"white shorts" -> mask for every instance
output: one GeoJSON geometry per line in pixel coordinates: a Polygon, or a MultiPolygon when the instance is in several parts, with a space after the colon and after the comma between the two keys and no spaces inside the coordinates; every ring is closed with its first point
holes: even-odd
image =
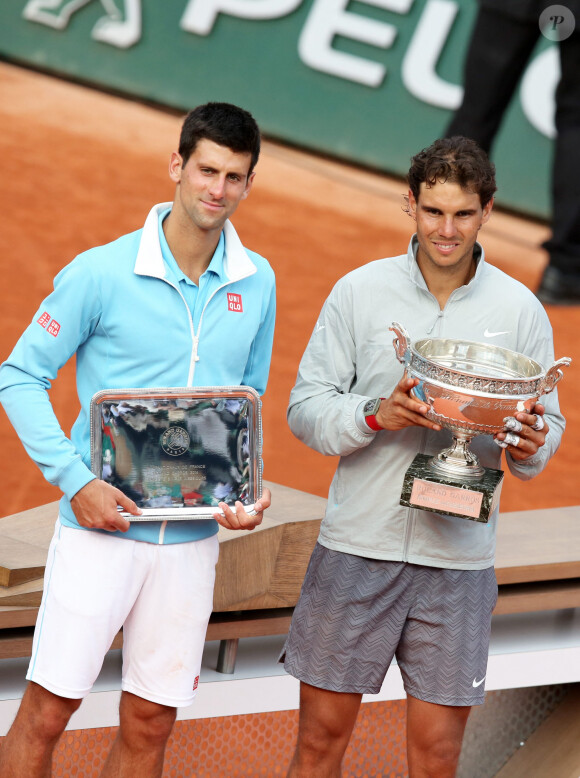
{"type": "Polygon", "coordinates": [[[122,689],[153,702],[173,707],[189,706],[195,698],[207,625],[212,610],[215,571],[219,550],[217,535],[196,541],[178,544],[158,545],[110,536],[104,533],[68,528],[58,521],[48,554],[43,596],[37,621],[27,678],[60,696],[78,699],[89,693],[100,671],[104,657],[119,629],[123,626],[123,652],[122,689]]]}

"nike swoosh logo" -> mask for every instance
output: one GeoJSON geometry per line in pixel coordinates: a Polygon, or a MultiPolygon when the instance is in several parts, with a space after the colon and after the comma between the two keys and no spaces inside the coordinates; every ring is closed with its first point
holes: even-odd
{"type": "Polygon", "coordinates": [[[505,334],[509,334],[510,331],[506,331],[490,332],[487,328],[484,333],[484,337],[490,338],[505,334]]]}
{"type": "Polygon", "coordinates": [[[486,676],[485,676],[479,681],[478,681],[474,678],[473,682],[472,683],[473,688],[476,688],[480,686],[485,680],[486,676]]]}

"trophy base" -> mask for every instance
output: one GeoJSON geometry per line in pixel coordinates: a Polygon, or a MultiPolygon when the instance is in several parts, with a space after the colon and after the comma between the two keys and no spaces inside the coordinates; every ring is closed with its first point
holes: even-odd
{"type": "Polygon", "coordinates": [[[434,471],[430,465],[433,456],[417,454],[405,474],[400,504],[448,516],[468,519],[480,522],[487,523],[498,503],[504,476],[503,471],[484,467],[484,474],[478,479],[467,482],[442,476],[434,471]]]}

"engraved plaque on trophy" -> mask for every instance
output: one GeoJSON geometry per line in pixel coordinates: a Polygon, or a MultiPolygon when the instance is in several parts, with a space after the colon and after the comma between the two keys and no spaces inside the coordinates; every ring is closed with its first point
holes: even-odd
{"type": "Polygon", "coordinates": [[[469,446],[472,437],[481,434],[494,434],[504,429],[504,420],[518,412],[530,412],[540,397],[552,391],[563,375],[561,368],[570,365],[570,358],[564,357],[545,370],[539,363],[522,354],[492,344],[450,339],[426,338],[412,344],[403,326],[393,321],[390,328],[396,335],[393,342],[397,357],[410,377],[419,379],[419,383],[412,389],[412,395],[428,407],[427,418],[449,430],[453,437],[452,445],[434,456],[418,453],[405,474],[400,504],[486,523],[498,503],[503,479],[503,471],[482,466],[469,446]]]}
{"type": "Polygon", "coordinates": [[[262,446],[261,399],[255,390],[245,386],[230,387],[169,388],[102,390],[91,400],[91,467],[96,476],[118,488],[142,509],[142,515],[121,514],[131,521],[187,520],[212,518],[220,501],[233,506],[236,501],[241,501],[247,513],[254,513],[254,504],[262,494],[262,446]]]}

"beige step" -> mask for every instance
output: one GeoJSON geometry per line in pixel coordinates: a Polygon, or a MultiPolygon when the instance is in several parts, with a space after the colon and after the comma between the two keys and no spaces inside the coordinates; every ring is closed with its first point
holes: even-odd
{"type": "Polygon", "coordinates": [[[580,774],[580,687],[576,687],[569,693],[555,710],[540,726],[497,774],[495,778],[578,778],[580,774]]]}
{"type": "Polygon", "coordinates": [[[3,595],[8,595],[6,588],[10,589],[41,578],[44,572],[47,552],[53,532],[55,522],[58,515],[58,501],[0,519],[0,604],[5,604],[3,595]]]}
{"type": "MultiPolygon", "coordinates": [[[[316,541],[326,501],[322,498],[280,485],[266,482],[273,492],[272,506],[267,512],[262,524],[251,532],[219,530],[220,556],[217,568],[213,611],[228,611],[291,607],[296,604],[310,555],[316,541]]],[[[46,557],[58,511],[57,502],[0,519],[0,585],[0,606],[39,606],[42,594],[42,578],[46,557]]]]}

